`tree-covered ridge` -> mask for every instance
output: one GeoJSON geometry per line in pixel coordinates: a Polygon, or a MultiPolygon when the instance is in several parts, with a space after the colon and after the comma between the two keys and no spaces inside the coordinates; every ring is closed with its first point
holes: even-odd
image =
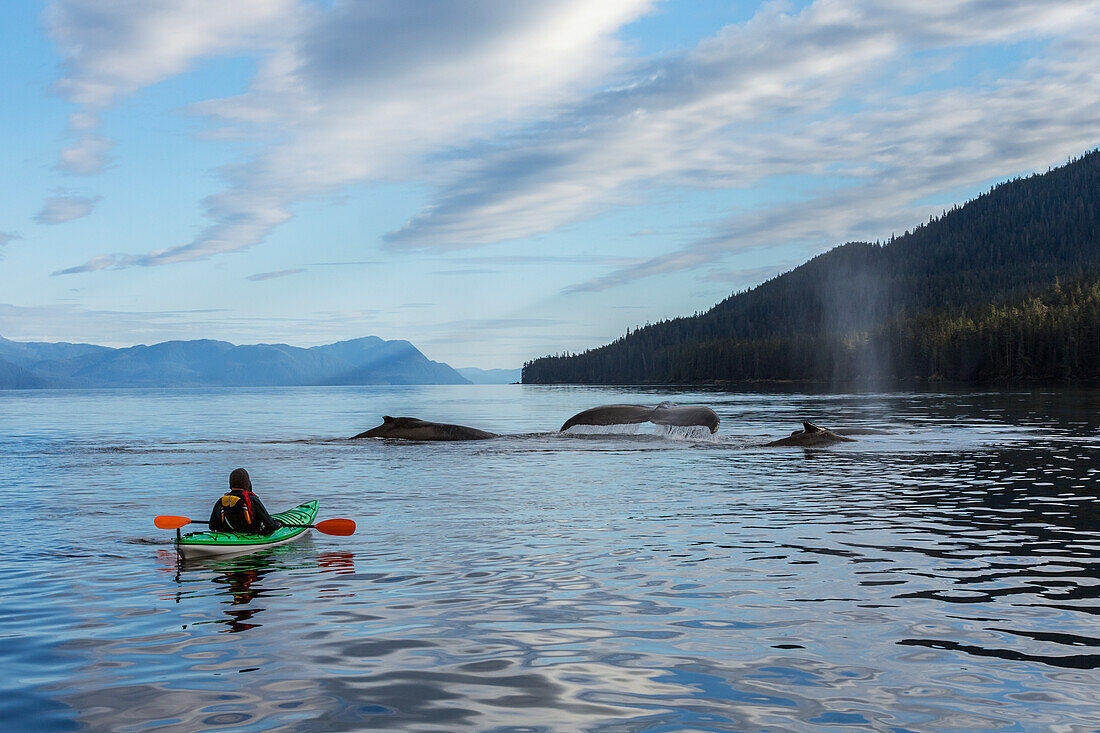
{"type": "Polygon", "coordinates": [[[1058,282],[1043,292],[1004,306],[976,306],[945,313],[929,312],[916,317],[893,321],[878,335],[879,347],[898,365],[892,370],[899,376],[960,381],[1002,381],[1022,379],[1058,379],[1100,381],[1100,278],[1064,287],[1058,282]]]}
{"type": "Polygon", "coordinates": [[[550,371],[559,383],[703,383],[772,380],[886,381],[915,379],[978,382],[1032,379],[1100,381],[1100,277],[1063,287],[1058,281],[1051,287],[1008,304],[930,310],[917,315],[892,318],[876,331],[846,334],[799,334],[758,339],[720,339],[661,347],[642,338],[626,337],[606,347],[575,356],[545,357],[525,366],[525,381],[539,383],[541,375],[550,371]]]}
{"type": "Polygon", "coordinates": [[[606,346],[580,354],[541,358],[524,365],[524,382],[683,383],[769,379],[840,380],[921,378],[959,380],[1038,378],[1097,379],[1095,288],[1100,266],[1100,155],[1095,151],[1047,173],[1008,182],[922,226],[882,244],[852,243],[838,247],[749,291],[735,294],[705,313],[646,326],[606,346]],[[1006,344],[1032,344],[1041,351],[1014,349],[1006,344]],[[1077,339],[1076,352],[1054,340],[1077,339]],[[1050,322],[1035,320],[1040,305],[1050,322]],[[1073,287],[1053,287],[1058,281],[1073,283],[1073,287]],[[1093,343],[1092,355],[1081,350],[1093,343]]]}

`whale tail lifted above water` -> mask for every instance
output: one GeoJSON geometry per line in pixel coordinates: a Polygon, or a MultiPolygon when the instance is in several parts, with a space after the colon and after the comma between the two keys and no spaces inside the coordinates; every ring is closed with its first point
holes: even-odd
{"type": "MultiPolygon", "coordinates": [[[[654,407],[639,405],[606,405],[586,410],[571,417],[560,429],[564,431],[575,425],[614,425],[650,422],[660,425],[677,426],[706,426],[712,434],[716,432],[720,422],[716,413],[711,409],[700,406],[678,406],[670,402],[664,402],[654,407]]],[[[381,425],[356,435],[350,439],[375,438],[420,441],[461,441],[490,439],[500,437],[493,433],[462,425],[429,422],[412,417],[394,417],[386,415],[381,425]]]]}
{"type": "Polygon", "coordinates": [[[576,425],[592,425],[603,426],[649,422],[660,425],[677,426],[706,426],[712,434],[717,431],[720,421],[718,415],[709,408],[701,406],[679,406],[669,402],[663,402],[654,407],[641,405],[621,404],[606,405],[588,409],[574,415],[563,424],[560,431],[565,431],[576,425]]]}

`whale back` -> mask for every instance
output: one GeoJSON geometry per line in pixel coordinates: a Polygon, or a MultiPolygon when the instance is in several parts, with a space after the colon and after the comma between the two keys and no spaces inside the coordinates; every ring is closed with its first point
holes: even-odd
{"type": "Polygon", "coordinates": [[[766,443],[765,447],[815,447],[838,442],[854,442],[854,439],[840,435],[829,429],[821,427],[811,422],[803,422],[803,430],[792,432],[789,437],[766,443]]]}
{"type": "Polygon", "coordinates": [[[466,426],[425,421],[414,417],[403,417],[383,416],[383,424],[355,436],[351,439],[370,438],[399,439],[425,441],[451,441],[480,440],[498,437],[496,434],[466,426]]]}

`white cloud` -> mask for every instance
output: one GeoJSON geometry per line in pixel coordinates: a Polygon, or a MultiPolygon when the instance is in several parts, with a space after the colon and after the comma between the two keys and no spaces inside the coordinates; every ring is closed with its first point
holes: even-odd
{"type": "Polygon", "coordinates": [[[789,261],[778,265],[771,265],[739,269],[738,270],[713,268],[698,278],[704,282],[715,282],[727,286],[743,287],[756,285],[795,267],[801,263],[793,261],[789,261]]]}
{"type": "Polygon", "coordinates": [[[643,275],[709,263],[718,249],[836,236],[848,230],[882,235],[856,223],[881,225],[912,221],[907,205],[923,196],[1056,160],[1096,144],[1100,136],[1095,37],[1100,31],[1100,1],[941,2],[868,0],[818,1],[795,16],[772,4],[743,26],[729,26],[682,57],[660,60],[611,91],[604,91],[488,154],[471,150],[471,162],[447,183],[423,213],[386,237],[391,244],[448,249],[535,235],[599,213],[613,206],[641,202],[655,187],[744,188],[780,174],[868,180],[858,194],[830,191],[809,206],[802,202],[744,218],[701,244],[578,288],[595,289],[643,275]],[[991,90],[964,88],[912,98],[900,96],[895,77],[941,63],[929,51],[1059,37],[1045,57],[991,90]],[[915,188],[900,189],[898,175],[915,188]]]}
{"type": "Polygon", "coordinates": [[[280,278],[304,272],[306,268],[293,268],[283,270],[259,273],[247,276],[246,280],[255,281],[262,281],[280,278]]]}
{"type": "Polygon", "coordinates": [[[200,21],[198,0],[175,6],[65,0],[54,7],[80,10],[58,26],[70,73],[58,87],[91,109],[183,69],[203,55],[262,50],[260,68],[245,95],[193,104],[192,112],[214,118],[229,133],[255,131],[278,140],[244,163],[225,169],[226,189],[203,202],[211,224],[189,243],[144,254],[106,254],[62,272],[167,264],[248,248],[291,217],[293,204],[363,181],[426,180],[438,188],[429,206],[386,240],[391,246],[454,250],[542,233],[619,206],[641,203],[661,188],[745,188],[784,174],[819,178],[823,184],[806,199],[735,217],[680,250],[575,286],[572,291],[602,289],[660,272],[711,265],[733,249],[797,242],[813,246],[854,237],[879,237],[924,215],[921,198],[1063,159],[1100,141],[1099,58],[1100,0],[817,0],[797,13],[771,2],[746,24],[728,26],[686,53],[626,64],[614,33],[650,8],[647,0],[532,2],[489,0],[468,3],[336,2],[330,6],[230,2],[200,21]],[[946,53],[1028,40],[1036,58],[993,84],[955,68],[953,87],[911,96],[903,88],[944,70],[946,53]],[[169,38],[173,22],[184,26],[179,39],[169,38]]]}
{"type": "Polygon", "coordinates": [[[1100,143],[1100,99],[1081,90],[1100,86],[1100,48],[1075,49],[1073,62],[1057,61],[1034,78],[1007,80],[988,90],[931,92],[895,100],[880,110],[816,122],[795,135],[770,137],[768,151],[771,159],[802,159],[824,168],[860,165],[851,185],[823,190],[807,200],[792,201],[734,217],[681,249],[575,285],[566,292],[598,291],[650,276],[709,265],[731,252],[790,243],[808,244],[818,249],[853,240],[877,240],[910,228],[954,203],[948,199],[922,205],[918,202],[1014,173],[1041,170],[1100,143]]]}
{"type": "Polygon", "coordinates": [[[78,139],[60,153],[57,169],[79,175],[99,174],[107,162],[106,154],[114,142],[94,133],[100,123],[96,112],[110,106],[121,97],[185,71],[203,57],[269,48],[285,40],[290,27],[302,17],[297,0],[172,0],[114,0],[108,4],[96,0],[55,0],[43,13],[44,24],[61,52],[65,73],[53,86],[55,91],[82,108],[70,116],[69,129],[78,139]]]}
{"type": "Polygon", "coordinates": [[[199,58],[212,55],[238,53],[247,49],[268,48],[284,36],[289,23],[297,19],[301,11],[297,0],[115,0],[107,4],[97,0],[56,0],[43,12],[46,29],[60,48],[66,73],[53,87],[75,104],[94,109],[104,109],[122,96],[185,71],[199,58]]]}
{"type": "Polygon", "coordinates": [[[0,259],[3,259],[5,249],[12,241],[23,238],[19,234],[10,232],[0,232],[0,259]]]}
{"type": "MultiPolygon", "coordinates": [[[[302,199],[331,194],[350,182],[414,178],[432,170],[424,156],[551,111],[577,98],[619,64],[614,31],[650,8],[651,0],[558,0],[482,0],[464,3],[383,1],[379,2],[337,2],[328,10],[300,14],[299,32],[264,58],[249,91],[238,97],[195,104],[192,110],[232,125],[258,126],[279,132],[284,140],[246,163],[224,170],[229,188],[203,202],[212,224],[192,242],[142,255],[108,255],[69,271],[179,262],[250,247],[291,216],[291,206],[302,199]]],[[[72,81],[81,91],[74,97],[99,102],[158,75],[131,77],[98,66],[84,74],[75,54],[72,81]],[[113,80],[102,93],[98,78],[113,80]]],[[[163,74],[210,45],[193,39],[180,54],[154,66],[163,74]]]]}
{"type": "Polygon", "coordinates": [[[69,196],[58,196],[49,198],[44,202],[43,207],[35,217],[35,221],[40,224],[59,224],[85,217],[91,213],[95,205],[99,201],[99,197],[69,196]]]}
{"type": "Polygon", "coordinates": [[[114,145],[113,141],[96,134],[82,134],[78,137],[77,142],[61,151],[57,165],[58,169],[78,175],[91,175],[101,172],[108,161],[107,154],[114,145]]]}

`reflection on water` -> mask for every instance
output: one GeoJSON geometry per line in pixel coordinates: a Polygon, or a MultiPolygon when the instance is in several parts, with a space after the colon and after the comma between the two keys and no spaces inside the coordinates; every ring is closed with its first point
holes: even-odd
{"type": "MultiPolygon", "coordinates": [[[[205,589],[190,588],[189,583],[213,583],[217,588],[216,595],[222,597],[221,603],[227,606],[223,611],[225,617],[196,623],[216,623],[225,625],[228,633],[247,631],[262,626],[255,617],[264,611],[265,597],[292,594],[292,588],[278,586],[279,578],[288,571],[307,571],[322,577],[325,572],[339,576],[355,572],[354,553],[343,551],[317,551],[310,538],[297,540],[293,547],[284,545],[253,553],[238,556],[184,559],[173,550],[163,550],[158,553],[159,561],[174,567],[177,590],[169,597],[177,603],[183,603],[185,599],[208,594],[205,589]]],[[[354,594],[344,594],[335,578],[332,587],[318,587],[320,597],[349,597],[354,594]]],[[[170,568],[162,564],[159,571],[166,572],[170,568]]]]}
{"type": "Polygon", "coordinates": [[[59,730],[611,730],[1095,730],[1100,714],[1098,401],[1095,393],[809,395],[682,393],[675,401],[709,403],[724,420],[716,436],[638,434],[563,436],[548,433],[567,416],[596,403],[660,401],[666,395],[642,391],[505,387],[292,390],[0,396],[0,467],[10,483],[5,529],[26,541],[4,546],[0,563],[0,718],[22,729],[59,730]],[[318,496],[324,517],[356,518],[360,531],[348,538],[319,536],[251,555],[182,564],[149,519],[155,512],[192,513],[209,502],[236,465],[247,465],[266,504],[274,509],[318,496]],[[385,411],[476,425],[512,436],[463,446],[339,441],[385,411]],[[833,427],[872,427],[889,431],[823,450],[761,448],[761,443],[790,433],[805,418],[833,427]],[[41,495],[62,490],[72,501],[43,507],[41,495]],[[185,432],[204,422],[217,426],[205,437],[185,432]]]}

